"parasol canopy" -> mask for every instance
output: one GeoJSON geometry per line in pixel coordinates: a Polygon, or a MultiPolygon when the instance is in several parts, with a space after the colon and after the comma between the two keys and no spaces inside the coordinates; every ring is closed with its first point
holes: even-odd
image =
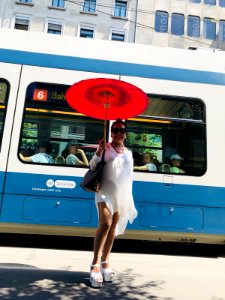
{"type": "Polygon", "coordinates": [[[129,83],[120,80],[103,78],[98,78],[94,79],[83,80],[71,86],[66,93],[66,99],[69,105],[75,110],[85,115],[102,120],[113,120],[118,118],[125,119],[133,117],[142,113],[146,109],[149,102],[148,96],[139,88],[129,83]]]}

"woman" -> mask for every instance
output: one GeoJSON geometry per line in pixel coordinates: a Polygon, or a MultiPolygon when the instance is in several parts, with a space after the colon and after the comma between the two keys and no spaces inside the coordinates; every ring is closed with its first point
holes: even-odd
{"type": "Polygon", "coordinates": [[[78,148],[78,142],[76,141],[70,141],[67,145],[65,149],[62,151],[62,155],[65,159],[67,165],[84,166],[89,166],[87,158],[83,150],[78,148]],[[81,159],[80,160],[77,156],[77,154],[79,154],[81,155],[81,159]]]}
{"type": "Polygon", "coordinates": [[[98,210],[99,224],[94,241],[94,255],[91,267],[90,280],[92,287],[102,287],[103,278],[107,282],[112,282],[114,275],[114,273],[109,265],[109,257],[113,244],[115,236],[124,233],[128,220],[131,224],[137,215],[133,200],[132,191],[133,156],[131,151],[124,147],[124,142],[126,138],[126,124],[121,119],[117,119],[112,125],[111,130],[111,134],[112,142],[106,144],[105,141],[101,141],[95,154],[90,161],[90,167],[94,170],[97,164],[101,159],[104,149],[105,151],[104,158],[106,162],[103,174],[103,178],[100,189],[95,195],[96,205],[98,210]]]}

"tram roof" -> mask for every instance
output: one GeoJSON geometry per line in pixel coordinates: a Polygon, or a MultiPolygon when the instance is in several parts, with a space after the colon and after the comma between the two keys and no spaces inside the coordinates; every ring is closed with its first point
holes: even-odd
{"type": "Polygon", "coordinates": [[[224,63],[225,59],[225,51],[193,51],[186,49],[159,47],[130,43],[119,42],[58,35],[53,35],[45,33],[8,29],[0,29],[0,53],[1,61],[12,63],[19,63],[23,64],[66,69],[74,69],[88,71],[93,71],[106,73],[106,69],[108,73],[117,74],[119,69],[121,75],[136,76],[141,77],[173,80],[178,81],[195,82],[212,84],[225,85],[224,63]],[[204,77],[202,72],[207,73],[204,77]]]}

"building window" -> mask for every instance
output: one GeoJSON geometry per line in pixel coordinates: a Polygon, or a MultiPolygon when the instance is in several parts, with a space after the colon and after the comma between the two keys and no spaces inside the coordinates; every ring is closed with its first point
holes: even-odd
{"type": "Polygon", "coordinates": [[[220,20],[219,23],[219,40],[223,42],[225,41],[225,20],[220,20]]]}
{"type": "Polygon", "coordinates": [[[204,22],[203,25],[204,23],[203,35],[205,39],[214,40],[216,39],[216,23],[214,19],[208,18],[204,18],[204,22]]]}
{"type": "Polygon", "coordinates": [[[211,5],[216,5],[216,0],[204,0],[204,4],[211,5]]]}
{"type": "Polygon", "coordinates": [[[52,0],[51,2],[51,6],[56,7],[64,8],[65,4],[65,0],[52,0]]]}
{"type": "Polygon", "coordinates": [[[219,6],[224,7],[225,7],[225,0],[220,0],[219,2],[219,6]]]}
{"type": "Polygon", "coordinates": [[[173,13],[172,16],[171,33],[175,35],[183,35],[184,33],[184,15],[182,14],[173,13]]]}
{"type": "Polygon", "coordinates": [[[125,40],[125,34],[120,33],[112,32],[111,40],[115,41],[119,41],[124,42],[125,40]]]}
{"type": "Polygon", "coordinates": [[[115,3],[115,5],[114,16],[119,17],[126,17],[127,9],[127,1],[122,1],[116,0],[115,3]]]}
{"type": "Polygon", "coordinates": [[[196,16],[188,16],[188,20],[187,35],[191,37],[200,37],[200,17],[196,16]]]}
{"type": "Polygon", "coordinates": [[[189,2],[194,3],[201,3],[201,0],[189,0],[189,2]]]}
{"type": "Polygon", "coordinates": [[[49,23],[48,22],[48,26],[47,33],[54,34],[58,34],[58,35],[62,34],[62,26],[61,24],[49,23]]]}
{"type": "Polygon", "coordinates": [[[155,31],[158,32],[168,32],[168,13],[163,11],[156,11],[155,18],[155,31]]]}
{"type": "Polygon", "coordinates": [[[96,6],[96,0],[84,0],[83,11],[88,12],[93,12],[91,13],[95,12],[96,6]]]}
{"type": "Polygon", "coordinates": [[[80,30],[80,37],[87,38],[93,38],[94,36],[94,30],[90,29],[82,28],[80,30]]]}
{"type": "Polygon", "coordinates": [[[28,31],[29,29],[29,19],[17,18],[16,16],[15,21],[14,29],[16,29],[28,31]]]}

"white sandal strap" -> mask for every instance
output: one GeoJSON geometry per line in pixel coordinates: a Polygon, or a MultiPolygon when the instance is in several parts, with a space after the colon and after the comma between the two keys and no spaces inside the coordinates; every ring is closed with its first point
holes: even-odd
{"type": "Polygon", "coordinates": [[[109,263],[109,261],[104,261],[102,262],[100,263],[102,264],[109,263]]]}
{"type": "Polygon", "coordinates": [[[90,266],[91,268],[94,267],[100,267],[100,264],[94,264],[90,266]]]}

